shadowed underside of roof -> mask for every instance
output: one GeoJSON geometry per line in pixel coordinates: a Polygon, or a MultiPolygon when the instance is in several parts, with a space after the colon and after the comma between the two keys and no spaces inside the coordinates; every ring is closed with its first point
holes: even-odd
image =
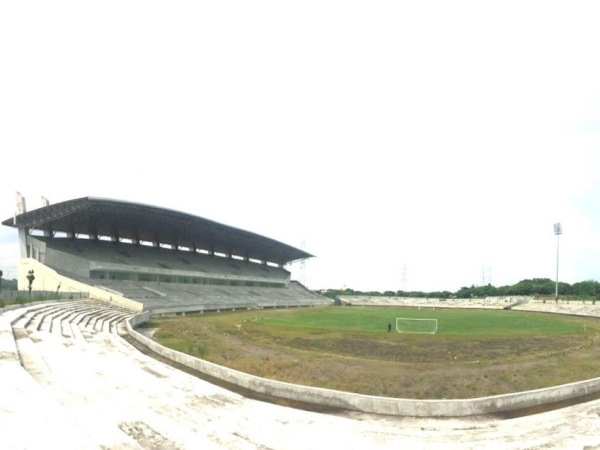
{"type": "Polygon", "coordinates": [[[164,208],[116,200],[91,197],[84,197],[51,205],[31,211],[3,221],[3,225],[19,228],[35,229],[51,233],[62,232],[75,236],[82,234],[92,237],[107,236],[117,239],[128,239],[134,242],[147,242],[194,249],[200,249],[281,264],[314,256],[304,251],[263,236],[188,214],[164,208]]]}

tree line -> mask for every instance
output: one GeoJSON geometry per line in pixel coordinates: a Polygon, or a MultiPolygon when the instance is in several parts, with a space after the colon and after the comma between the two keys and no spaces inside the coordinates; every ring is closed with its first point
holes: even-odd
{"type": "MultiPolygon", "coordinates": [[[[322,293],[328,297],[333,298],[339,295],[356,295],[398,297],[431,298],[479,298],[493,296],[529,295],[550,296],[555,296],[556,282],[548,278],[534,278],[522,280],[515,284],[497,287],[490,284],[478,286],[462,287],[455,292],[447,291],[434,291],[430,292],[416,291],[386,291],[382,292],[376,291],[359,291],[351,289],[327,289],[322,293]]],[[[563,282],[558,283],[559,297],[571,297],[600,299],[600,282],[593,280],[588,280],[571,284],[563,282]]]]}

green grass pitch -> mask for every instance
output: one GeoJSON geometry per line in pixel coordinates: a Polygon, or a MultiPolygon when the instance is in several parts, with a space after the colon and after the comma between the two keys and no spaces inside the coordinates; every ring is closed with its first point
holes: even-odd
{"type": "MultiPolygon", "coordinates": [[[[378,334],[387,331],[387,327],[390,322],[394,331],[396,318],[438,319],[438,334],[450,336],[486,335],[509,336],[513,337],[537,335],[568,334],[580,333],[584,331],[581,318],[575,319],[569,316],[517,311],[475,309],[422,308],[366,307],[354,306],[350,307],[322,308],[296,311],[292,314],[278,315],[267,315],[259,321],[262,325],[277,328],[316,330],[336,332],[378,334]]],[[[597,327],[596,322],[589,321],[591,327],[597,327]]]]}

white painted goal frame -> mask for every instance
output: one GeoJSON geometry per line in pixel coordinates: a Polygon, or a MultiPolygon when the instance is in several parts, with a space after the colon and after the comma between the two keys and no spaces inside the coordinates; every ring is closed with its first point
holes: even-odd
{"type": "Polygon", "coordinates": [[[396,318],[396,331],[399,333],[408,333],[431,334],[436,334],[438,331],[438,319],[428,319],[406,318],[396,318]]]}

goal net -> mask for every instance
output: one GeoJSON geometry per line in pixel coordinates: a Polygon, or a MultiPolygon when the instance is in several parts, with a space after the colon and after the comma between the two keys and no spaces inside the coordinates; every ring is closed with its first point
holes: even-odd
{"type": "Polygon", "coordinates": [[[437,333],[438,329],[438,319],[426,319],[404,318],[396,318],[396,331],[400,333],[414,333],[433,334],[437,333]]]}

